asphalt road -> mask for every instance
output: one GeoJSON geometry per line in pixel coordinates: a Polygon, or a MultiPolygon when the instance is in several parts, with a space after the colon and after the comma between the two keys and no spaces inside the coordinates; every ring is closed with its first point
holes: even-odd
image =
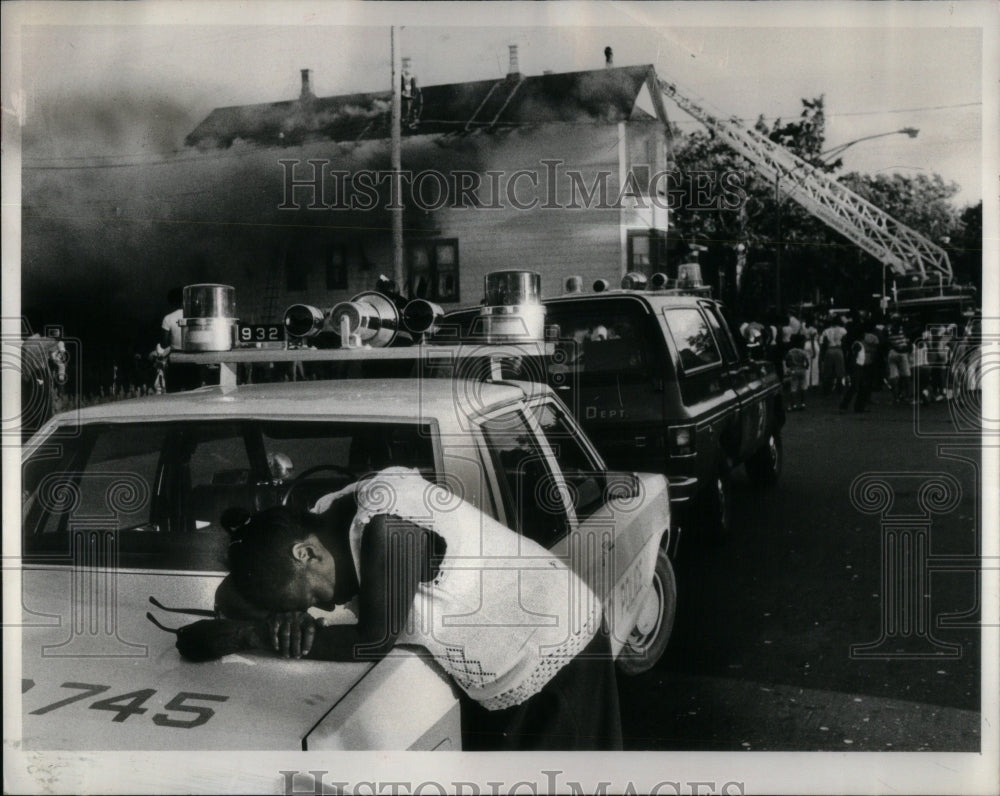
{"type": "Polygon", "coordinates": [[[810,396],[806,411],[790,413],[784,433],[785,468],[778,486],[764,492],[750,485],[741,469],[734,478],[734,533],[722,544],[697,543],[691,532],[683,538],[675,566],[678,577],[678,618],[667,652],[652,672],[619,681],[627,749],[698,750],[978,751],[980,680],[978,586],[973,556],[977,548],[979,442],[963,412],[941,402],[927,407],[891,406],[886,393],[877,393],[869,414],[839,414],[835,397],[810,396]],[[894,569],[883,561],[883,538],[901,541],[896,554],[914,565],[894,569]],[[880,486],[852,492],[852,483],[865,476],[891,489],[892,505],[879,509],[880,486]],[[906,599],[926,613],[903,613],[906,599]],[[928,479],[941,487],[920,493],[928,479]],[[881,640],[876,649],[857,648],[881,640]]]}

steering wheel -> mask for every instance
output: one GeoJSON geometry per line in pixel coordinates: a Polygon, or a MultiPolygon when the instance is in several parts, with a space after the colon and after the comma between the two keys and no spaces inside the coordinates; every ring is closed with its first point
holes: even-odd
{"type": "Polygon", "coordinates": [[[297,475],[288,483],[281,500],[281,505],[288,505],[294,490],[300,486],[306,478],[318,472],[329,471],[338,473],[347,477],[350,483],[358,479],[352,471],[345,467],[335,464],[321,464],[308,468],[297,475]]]}

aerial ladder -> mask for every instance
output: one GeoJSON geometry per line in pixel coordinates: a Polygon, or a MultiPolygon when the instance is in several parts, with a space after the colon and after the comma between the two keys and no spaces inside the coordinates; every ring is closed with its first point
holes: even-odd
{"type": "Polygon", "coordinates": [[[775,182],[779,191],[881,262],[899,276],[914,279],[923,289],[933,287],[942,292],[952,284],[952,269],[947,253],[924,236],[903,224],[792,152],[736,119],[721,119],[685,96],[673,83],[658,79],[659,86],[664,95],[701,123],[738,153],[750,161],[763,176],[775,182]]]}

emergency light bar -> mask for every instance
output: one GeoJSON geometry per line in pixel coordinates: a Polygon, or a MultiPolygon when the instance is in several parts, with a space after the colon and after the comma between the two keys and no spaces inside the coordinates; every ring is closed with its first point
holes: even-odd
{"type": "Polygon", "coordinates": [[[502,363],[521,358],[551,357],[555,352],[555,344],[550,342],[524,342],[498,345],[473,343],[437,345],[427,344],[390,348],[355,347],[326,349],[304,348],[269,349],[265,348],[237,348],[222,352],[172,352],[171,357],[172,362],[220,366],[220,386],[229,388],[237,385],[237,370],[240,365],[301,362],[336,362],[340,363],[376,361],[421,362],[431,367],[446,367],[464,360],[489,360],[491,379],[502,379],[502,363]]]}

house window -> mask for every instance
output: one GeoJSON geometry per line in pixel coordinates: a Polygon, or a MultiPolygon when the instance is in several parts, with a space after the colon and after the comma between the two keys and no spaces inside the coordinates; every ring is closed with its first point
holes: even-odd
{"type": "Polygon", "coordinates": [[[627,251],[628,272],[635,271],[649,276],[657,272],[662,272],[666,270],[666,236],[662,231],[656,230],[644,230],[628,232],[627,251]]]}
{"type": "Polygon", "coordinates": [[[326,265],[326,286],[327,290],[346,290],[348,286],[346,257],[345,254],[345,247],[341,245],[335,245],[330,248],[326,265]]]}
{"type": "Polygon", "coordinates": [[[438,302],[455,302],[460,300],[458,267],[459,263],[457,239],[439,240],[410,241],[407,246],[407,288],[411,298],[421,298],[438,302]]]}

